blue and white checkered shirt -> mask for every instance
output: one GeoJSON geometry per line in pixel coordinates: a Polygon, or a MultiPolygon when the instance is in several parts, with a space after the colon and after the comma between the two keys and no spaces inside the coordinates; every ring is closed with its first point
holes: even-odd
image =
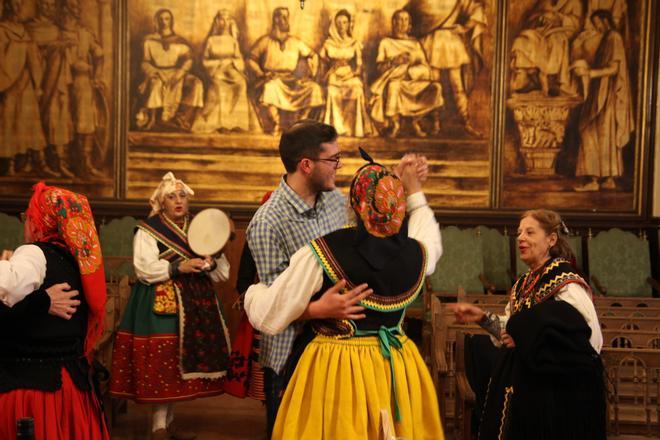
{"type": "MultiPolygon", "coordinates": [[[[247,228],[247,242],[255,261],[260,281],[270,286],[289,265],[290,259],[294,253],[312,240],[339,229],[347,224],[347,205],[345,197],[339,190],[319,193],[314,208],[310,208],[300,196],[288,186],[283,177],[279,186],[272,194],[269,200],[258,209],[247,228]]],[[[291,352],[297,329],[292,325],[276,336],[262,335],[260,361],[263,366],[273,369],[276,373],[280,374],[291,352]]]]}

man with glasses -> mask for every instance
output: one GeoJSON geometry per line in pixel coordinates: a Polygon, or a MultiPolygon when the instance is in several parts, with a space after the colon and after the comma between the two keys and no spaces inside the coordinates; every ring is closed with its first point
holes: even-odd
{"type": "MultiPolygon", "coordinates": [[[[279,147],[280,157],[286,169],[286,173],[268,201],[257,210],[247,229],[247,241],[256,263],[259,279],[269,285],[288,267],[290,257],[309,241],[340,228],[347,223],[346,199],[335,186],[336,173],[341,164],[336,130],[332,126],[314,121],[304,120],[293,125],[281,135],[279,147]]],[[[262,335],[260,361],[264,368],[264,389],[266,397],[268,439],[275,420],[283,386],[281,374],[292,348],[297,326],[293,325],[279,335],[274,336],[262,335]]]]}
{"type": "MultiPolygon", "coordinates": [[[[270,285],[289,265],[291,256],[310,241],[341,228],[348,223],[348,203],[335,184],[337,170],[342,165],[336,130],[332,126],[312,120],[303,120],[294,124],[282,134],[279,146],[280,157],[287,171],[267,202],[258,209],[247,228],[247,242],[255,261],[260,282],[270,285]]],[[[283,390],[283,369],[292,349],[298,326],[294,324],[276,336],[262,335],[260,361],[264,368],[264,390],[266,398],[268,439],[270,438],[283,390]]],[[[341,280],[337,285],[325,292],[319,300],[310,304],[302,319],[334,318],[339,319],[362,319],[364,308],[356,304],[365,297],[366,284],[349,291],[358,295],[340,295],[345,283],[341,280]]],[[[418,172],[425,179],[427,170],[426,161],[422,159],[418,163],[418,172]]],[[[419,159],[405,155],[400,164],[419,159]]]]}

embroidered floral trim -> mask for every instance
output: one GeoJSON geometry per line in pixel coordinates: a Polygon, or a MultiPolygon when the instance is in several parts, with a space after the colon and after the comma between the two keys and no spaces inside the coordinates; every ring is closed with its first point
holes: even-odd
{"type": "Polygon", "coordinates": [[[529,271],[518,279],[511,290],[511,312],[516,313],[524,309],[528,309],[544,301],[553,296],[564,286],[571,283],[578,283],[590,293],[590,288],[581,276],[571,270],[572,267],[568,261],[559,258],[553,260],[544,268],[540,274],[529,271]]]}
{"type": "MultiPolygon", "coordinates": [[[[378,311],[389,312],[403,309],[413,303],[423,288],[427,258],[427,253],[425,247],[420,244],[422,252],[422,268],[416,281],[411,288],[395,296],[385,296],[373,294],[360,302],[363,307],[378,311]]],[[[310,246],[313,252],[324,271],[333,283],[335,283],[342,279],[346,280],[346,287],[344,291],[354,289],[357,285],[349,279],[347,275],[343,270],[323,237],[311,241],[310,246]]]]}
{"type": "Polygon", "coordinates": [[[64,229],[63,233],[65,240],[73,244],[76,259],[78,263],[82,275],[91,274],[97,271],[102,263],[102,258],[100,244],[97,238],[95,230],[89,228],[89,220],[81,217],[72,217],[64,225],[64,229]]]}
{"type": "Polygon", "coordinates": [[[193,253],[182,246],[173,241],[157,230],[148,224],[144,222],[140,222],[137,227],[142,230],[155,239],[163,244],[177,254],[185,259],[189,259],[194,257],[193,253]]]}
{"type": "Polygon", "coordinates": [[[370,164],[359,170],[353,181],[350,193],[351,205],[362,221],[365,227],[370,234],[377,237],[386,237],[396,234],[400,229],[405,217],[406,203],[403,185],[399,179],[388,172],[386,168],[378,164],[370,164]]]}
{"type": "Polygon", "coordinates": [[[160,283],[155,286],[155,291],[153,308],[153,312],[160,315],[173,315],[177,314],[176,286],[172,279],[164,282],[160,283]]]}

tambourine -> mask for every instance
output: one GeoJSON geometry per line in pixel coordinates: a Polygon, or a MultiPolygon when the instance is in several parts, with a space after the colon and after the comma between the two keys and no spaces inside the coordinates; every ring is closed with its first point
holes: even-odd
{"type": "Polygon", "coordinates": [[[213,256],[219,253],[225,246],[228,241],[233,238],[234,233],[232,221],[224,212],[218,209],[211,208],[200,211],[193,219],[190,224],[188,231],[188,243],[193,252],[200,256],[213,256]]]}

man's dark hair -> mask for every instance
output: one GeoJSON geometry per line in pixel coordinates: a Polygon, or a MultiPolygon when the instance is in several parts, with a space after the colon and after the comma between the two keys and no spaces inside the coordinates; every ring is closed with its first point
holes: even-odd
{"type": "Polygon", "coordinates": [[[331,142],[337,139],[337,132],[333,126],[312,120],[302,120],[294,124],[288,129],[282,133],[279,146],[279,153],[286,170],[289,173],[295,172],[298,163],[301,159],[306,158],[314,159],[318,158],[322,150],[321,144],[331,142]]]}

